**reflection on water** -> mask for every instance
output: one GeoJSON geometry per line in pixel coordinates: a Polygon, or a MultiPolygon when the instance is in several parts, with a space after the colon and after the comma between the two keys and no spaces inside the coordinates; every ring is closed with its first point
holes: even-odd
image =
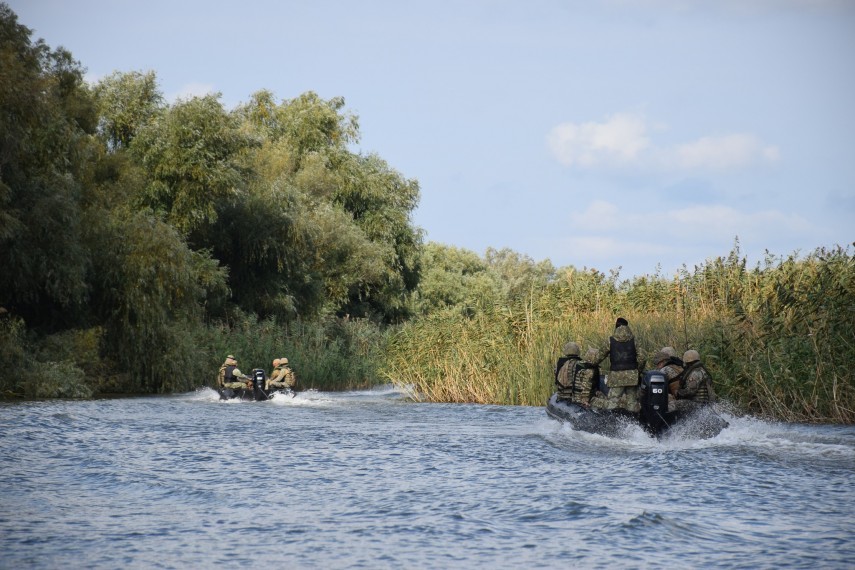
{"type": "Polygon", "coordinates": [[[41,402],[0,405],[0,461],[6,489],[0,496],[0,568],[121,567],[301,566],[342,568],[603,567],[847,567],[855,557],[855,493],[855,427],[775,424],[727,415],[730,426],[715,438],[704,440],[670,437],[658,442],[636,427],[613,439],[576,431],[547,417],[543,408],[411,403],[393,387],[345,393],[305,392],[264,402],[221,401],[211,389],[173,397],[74,402],[41,402]]]}

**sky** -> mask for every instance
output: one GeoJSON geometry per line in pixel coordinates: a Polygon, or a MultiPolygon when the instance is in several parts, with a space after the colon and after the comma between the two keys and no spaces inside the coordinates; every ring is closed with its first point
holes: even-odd
{"type": "Polygon", "coordinates": [[[850,246],[855,240],[855,1],[847,0],[517,0],[306,0],[244,1],[204,0],[6,0],[21,22],[53,48],[64,46],[86,69],[91,83],[116,71],[154,71],[167,101],[218,92],[225,107],[232,108],[264,88],[282,101],[312,90],[323,98],[344,97],[347,111],[358,116],[361,136],[353,151],[377,154],[405,178],[417,180],[422,195],[412,221],[425,232],[425,239],[484,253],[487,248],[509,248],[536,261],[548,259],[555,265],[620,272],[622,278],[659,273],[666,276],[730,253],[736,242],[752,266],[767,256],[807,255],[819,247],[850,246]]]}

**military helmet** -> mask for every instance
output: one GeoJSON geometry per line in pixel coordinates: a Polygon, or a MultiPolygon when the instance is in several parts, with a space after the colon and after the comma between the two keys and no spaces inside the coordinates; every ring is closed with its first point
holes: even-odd
{"type": "Polygon", "coordinates": [[[565,344],[562,348],[563,354],[566,356],[579,356],[580,352],[580,347],[576,342],[570,341],[565,344]]]}
{"type": "Polygon", "coordinates": [[[280,364],[280,360],[281,359],[277,358],[273,360],[272,363],[274,367],[278,366],[280,364]]]}
{"type": "Polygon", "coordinates": [[[657,365],[662,362],[666,361],[672,356],[664,350],[660,350],[653,354],[652,360],[653,364],[657,365]]]}
{"type": "Polygon", "coordinates": [[[280,360],[280,364],[288,364],[288,359],[284,357],[283,356],[280,360]]]}
{"type": "Polygon", "coordinates": [[[676,350],[672,347],[668,346],[661,348],[661,352],[667,353],[666,354],[670,357],[676,357],[677,355],[676,350]]]}
{"type": "Polygon", "coordinates": [[[228,355],[226,358],[226,364],[230,365],[234,365],[238,362],[237,361],[233,355],[228,355]]]}
{"type": "Polygon", "coordinates": [[[692,362],[699,361],[700,357],[698,351],[690,349],[684,352],[682,360],[687,364],[692,362]]]}
{"type": "Polygon", "coordinates": [[[586,361],[592,363],[599,361],[599,351],[596,347],[591,347],[586,351],[585,358],[586,361]]]}

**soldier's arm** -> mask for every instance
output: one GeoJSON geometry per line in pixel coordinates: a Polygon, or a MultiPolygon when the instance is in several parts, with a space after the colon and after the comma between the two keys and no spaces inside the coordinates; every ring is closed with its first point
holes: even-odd
{"type": "Polygon", "coordinates": [[[694,397],[697,393],[702,376],[695,371],[694,371],[686,378],[685,387],[678,389],[676,396],[679,399],[685,399],[694,397]]]}

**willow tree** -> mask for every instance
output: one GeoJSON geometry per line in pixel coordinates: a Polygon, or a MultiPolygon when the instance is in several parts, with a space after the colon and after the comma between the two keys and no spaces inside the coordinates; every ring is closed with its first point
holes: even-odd
{"type": "Polygon", "coordinates": [[[145,72],[123,72],[117,71],[98,81],[93,90],[98,107],[99,119],[99,130],[109,148],[114,150],[127,148],[140,129],[156,116],[163,106],[163,98],[158,87],[155,73],[151,71],[145,72]]]}
{"type": "Polygon", "coordinates": [[[24,318],[30,326],[57,328],[81,316],[87,292],[86,274],[88,255],[80,240],[80,170],[91,147],[90,136],[94,131],[95,119],[94,109],[82,78],[83,70],[65,49],[52,50],[41,41],[31,42],[31,30],[17,22],[17,16],[4,4],[0,4],[0,157],[0,266],[0,297],[6,309],[24,318]]]}
{"type": "Polygon", "coordinates": [[[229,265],[247,260],[268,263],[263,267],[256,263],[244,269],[241,284],[232,284],[239,291],[256,276],[264,275],[275,284],[254,284],[254,298],[269,298],[273,287],[293,297],[295,313],[303,315],[319,308],[343,315],[366,316],[389,322],[406,315],[407,299],[418,280],[418,250],[421,244],[421,232],[413,226],[409,217],[419,198],[417,182],[405,179],[377,156],[356,154],[347,147],[358,140],[358,118],[345,111],[343,98],[324,100],[311,91],[277,104],[269,91],[260,91],[235,112],[250,132],[262,139],[262,148],[252,154],[254,178],[248,189],[268,208],[266,230],[260,230],[256,223],[240,232],[231,232],[229,239],[240,244],[243,255],[229,255],[229,265]],[[276,246],[272,243],[269,232],[287,221],[289,225],[276,246]],[[280,265],[278,274],[270,275],[270,262],[280,265]],[[263,240],[246,240],[248,235],[265,236],[263,240]]]}
{"type": "Polygon", "coordinates": [[[151,178],[142,198],[142,203],[155,211],[163,214],[169,223],[187,235],[198,229],[217,222],[219,205],[239,200],[248,172],[242,167],[241,154],[254,145],[255,140],[240,129],[238,120],[223,108],[217,94],[180,101],[162,112],[138,131],[130,147],[151,178]]]}

